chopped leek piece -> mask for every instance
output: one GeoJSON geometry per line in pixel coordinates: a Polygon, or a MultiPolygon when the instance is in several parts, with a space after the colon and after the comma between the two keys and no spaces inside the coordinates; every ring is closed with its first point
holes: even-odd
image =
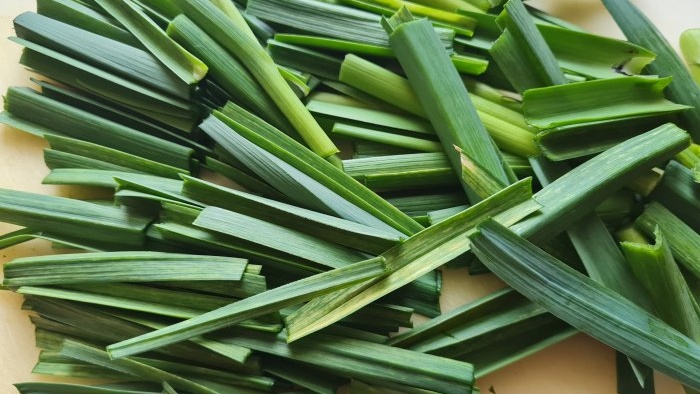
{"type": "MultiPolygon", "coordinates": [[[[389,41],[424,109],[436,131],[453,168],[459,172],[461,168],[459,155],[452,147],[458,146],[502,184],[509,184],[515,177],[505,164],[502,157],[495,144],[479,120],[476,111],[458,74],[449,60],[449,56],[442,47],[429,22],[422,20],[415,20],[407,9],[403,8],[389,20],[385,19],[383,23],[390,36],[389,41]]],[[[470,202],[476,202],[480,200],[467,185],[463,185],[470,202]]]]}
{"type": "Polygon", "coordinates": [[[116,2],[101,0],[96,0],[97,3],[124,26],[156,57],[183,81],[189,85],[195,84],[202,80],[208,71],[208,66],[167,36],[164,31],[130,0],[116,2]]]}
{"type": "Polygon", "coordinates": [[[700,345],[638,307],[625,298],[577,272],[493,220],[480,224],[479,231],[472,238],[474,251],[483,263],[515,289],[541,305],[558,317],[607,344],[640,361],[679,380],[693,388],[700,388],[700,379],[696,367],[700,361],[700,345]]]}

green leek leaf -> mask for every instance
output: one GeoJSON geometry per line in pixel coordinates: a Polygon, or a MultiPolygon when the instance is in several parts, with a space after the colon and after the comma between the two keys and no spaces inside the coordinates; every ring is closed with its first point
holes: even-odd
{"type": "Polygon", "coordinates": [[[386,261],[389,276],[370,281],[315,299],[285,319],[288,332],[288,341],[291,342],[329,325],[366,305],[411,282],[426,273],[459,256],[469,250],[468,235],[476,224],[485,218],[494,216],[506,223],[513,224],[533,213],[539,208],[537,203],[530,198],[530,179],[517,182],[497,194],[438,224],[428,228],[381,255],[386,261]]]}
{"type": "Polygon", "coordinates": [[[700,361],[700,346],[691,340],[611,290],[578,273],[494,221],[490,220],[480,224],[480,230],[472,238],[474,251],[482,262],[515,289],[541,305],[555,315],[599,340],[648,365],[671,376],[692,387],[700,387],[700,376],[696,367],[700,361]]]}
{"type": "Polygon", "coordinates": [[[689,72],[675,51],[668,43],[660,32],[634,4],[628,0],[603,0],[603,3],[629,41],[647,48],[657,54],[655,61],[649,65],[648,71],[653,74],[672,77],[672,81],[666,92],[667,96],[674,102],[693,107],[679,115],[687,124],[689,132],[695,141],[700,140],[700,108],[696,105],[700,99],[700,86],[694,82],[689,72]]]}
{"type": "Polygon", "coordinates": [[[541,129],[587,122],[610,120],[641,115],[655,115],[678,112],[689,108],[685,105],[676,104],[665,99],[662,94],[663,90],[670,82],[669,78],[661,79],[650,77],[632,76],[630,77],[590,81],[538,88],[527,90],[523,96],[525,118],[530,124],[541,129]]]}
{"type": "Polygon", "coordinates": [[[112,252],[108,253],[85,253],[30,257],[15,259],[3,265],[4,279],[3,286],[14,286],[83,283],[125,282],[139,282],[185,280],[197,281],[228,280],[236,281],[241,280],[247,261],[240,259],[212,256],[189,255],[149,252],[112,252]]]}
{"type": "Polygon", "coordinates": [[[291,283],[245,299],[216,310],[157,331],[115,344],[108,346],[108,351],[111,357],[118,358],[142,352],[166,345],[174,343],[205,333],[226,327],[249,318],[266,314],[288,306],[291,306],[350,285],[381,275],[385,273],[384,259],[379,257],[323,273],[291,283]]]}
{"type": "Polygon", "coordinates": [[[96,0],[98,4],[123,25],[156,57],[169,69],[188,85],[197,84],[207,73],[208,69],[207,65],[186,50],[167,36],[159,26],[154,22],[130,0],[115,2],[96,0]]]}
{"type": "MultiPolygon", "coordinates": [[[[435,129],[452,166],[458,173],[461,169],[459,154],[453,150],[453,146],[458,146],[502,184],[509,184],[515,177],[504,163],[500,152],[478,118],[476,111],[469,98],[467,91],[450,61],[448,55],[441,46],[429,22],[423,20],[415,21],[409,12],[404,8],[388,20],[382,21],[390,36],[390,43],[421,103],[435,129]]],[[[463,184],[469,200],[473,203],[480,200],[467,185],[463,184]]]]}
{"type": "Polygon", "coordinates": [[[700,343],[700,316],[691,292],[672,256],[671,251],[661,231],[657,228],[655,232],[655,243],[651,245],[625,241],[621,243],[622,250],[633,272],[649,293],[654,304],[656,313],[663,321],[695,341],[700,343]]]}

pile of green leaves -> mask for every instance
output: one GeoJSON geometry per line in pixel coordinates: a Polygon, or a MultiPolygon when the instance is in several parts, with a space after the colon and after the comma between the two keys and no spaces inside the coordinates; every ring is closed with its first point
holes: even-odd
{"type": "Polygon", "coordinates": [[[475,379],[582,331],[619,351],[619,392],[654,392],[651,367],[680,380],[689,393],[700,389],[700,150],[700,88],[654,26],[626,0],[603,1],[631,42],[592,35],[514,0],[451,0],[410,2],[397,0],[176,0],[37,0],[37,10],[16,17],[14,41],[25,48],[19,62],[39,75],[33,87],[10,87],[0,122],[46,139],[47,184],[90,186],[111,191],[110,200],[79,200],[0,189],[0,220],[22,227],[0,237],[0,248],[40,238],[69,253],[19,258],[4,264],[3,288],[24,295],[41,353],[34,373],[106,380],[111,383],[88,386],[42,383],[17,383],[20,393],[334,393],[342,387],[353,393],[476,393],[475,379]],[[466,265],[472,275],[494,272],[508,287],[443,314],[439,304],[443,271],[466,265]],[[413,328],[413,312],[431,319],[413,328]]]}

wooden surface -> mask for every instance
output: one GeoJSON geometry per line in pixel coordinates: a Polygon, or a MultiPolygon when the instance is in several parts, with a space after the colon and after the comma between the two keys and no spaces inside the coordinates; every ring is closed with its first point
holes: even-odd
{"type": "MultiPolygon", "coordinates": [[[[581,334],[483,378],[478,383],[484,393],[494,392],[500,394],[615,394],[614,351],[590,338],[581,334]]],[[[20,311],[21,297],[12,293],[0,291],[0,394],[17,393],[11,383],[32,380],[49,381],[48,377],[33,375],[30,372],[38,354],[34,346],[33,329],[25,313],[20,311]]],[[[89,195],[89,190],[41,185],[41,180],[48,172],[42,160],[43,140],[0,125],[0,188],[5,188],[75,197],[89,195]]],[[[671,0],[665,1],[645,0],[636,2],[659,27],[676,48],[678,37],[683,30],[693,27],[700,27],[700,0],[671,0]]],[[[594,32],[621,38],[621,34],[598,0],[539,0],[529,2],[594,32]]],[[[443,307],[449,309],[503,286],[499,280],[490,275],[468,278],[464,270],[456,270],[446,274],[443,307]]],[[[29,84],[29,74],[19,65],[20,47],[2,38],[0,42],[0,90],[4,93],[8,86],[29,84]]],[[[2,0],[0,4],[0,38],[13,35],[11,19],[21,12],[34,9],[34,0],[2,0]]],[[[0,254],[0,262],[5,262],[17,257],[49,253],[50,249],[45,243],[34,241],[3,250],[0,254]]],[[[664,376],[656,374],[657,394],[679,394],[683,392],[677,383],[664,376]]],[[[0,224],[0,235],[17,228],[9,225],[0,224]]]]}

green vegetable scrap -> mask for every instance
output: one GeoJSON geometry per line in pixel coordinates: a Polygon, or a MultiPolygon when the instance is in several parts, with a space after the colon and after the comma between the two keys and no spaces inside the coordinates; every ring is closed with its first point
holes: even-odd
{"type": "Polygon", "coordinates": [[[0,122],[44,140],[45,184],[95,192],[94,201],[0,189],[0,221],[21,227],[0,236],[0,250],[31,241],[48,242],[65,253],[17,257],[3,263],[2,288],[23,295],[40,353],[33,373],[109,383],[15,383],[21,394],[428,393],[465,394],[484,392],[476,380],[582,332],[616,349],[619,393],[654,393],[653,368],[677,380],[691,394],[700,388],[700,170],[698,73],[698,29],[683,33],[680,45],[690,72],[652,24],[627,0],[602,0],[631,42],[598,36],[516,0],[121,0],[37,0],[37,11],[16,16],[12,41],[24,47],[19,63],[34,72],[33,87],[9,87],[0,122]],[[471,275],[494,273],[505,287],[476,297],[452,310],[441,310],[443,279],[465,274],[453,267],[467,267],[471,275]]]}

